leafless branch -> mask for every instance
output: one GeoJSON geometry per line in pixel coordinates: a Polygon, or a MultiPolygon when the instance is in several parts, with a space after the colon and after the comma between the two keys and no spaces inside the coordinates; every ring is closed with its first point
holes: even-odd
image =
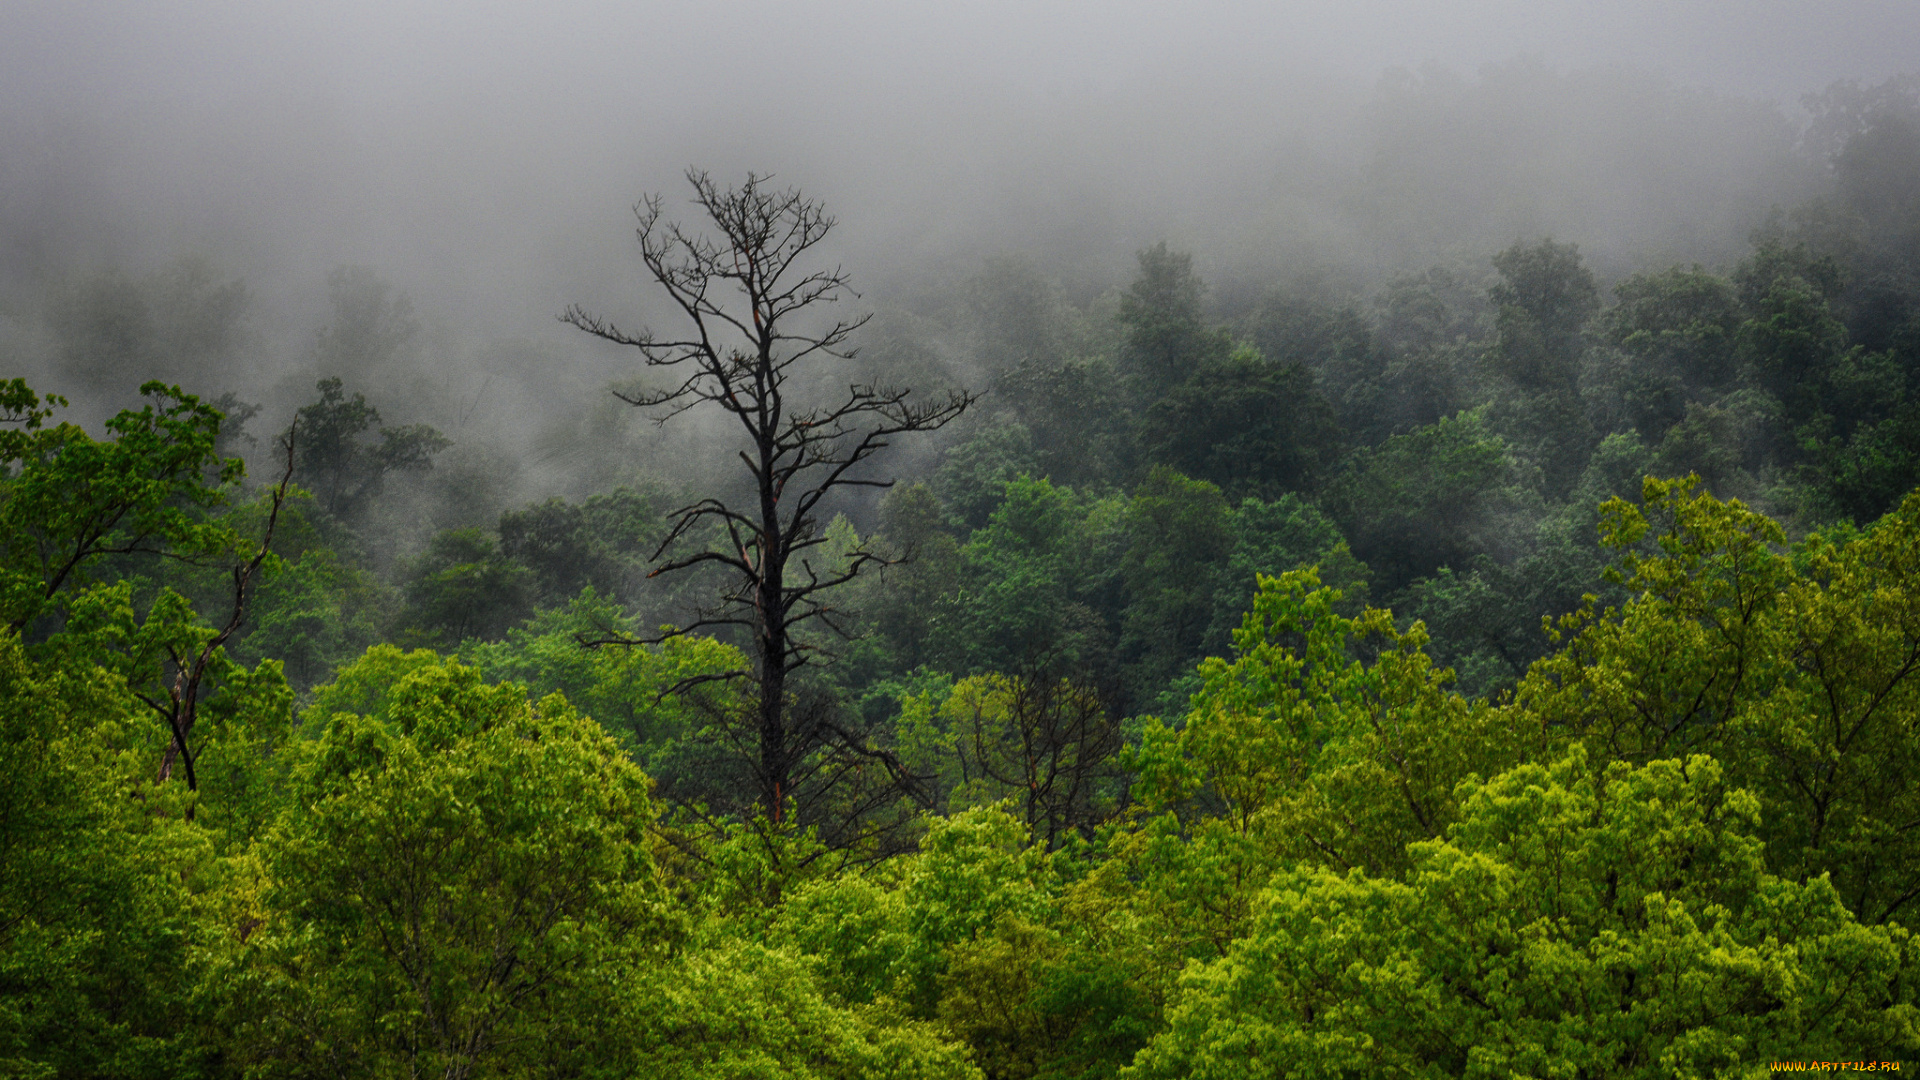
{"type": "Polygon", "coordinates": [[[176,655],[171,658],[175,676],[168,688],[164,712],[172,735],[155,782],[170,780],[176,759],[183,767],[189,790],[198,790],[194,755],[189,746],[203,685],[216,652],[241,628],[245,620],[253,577],[267,558],[291,480],[298,420],[281,441],[286,462],[281,479],[273,490],[268,520],[259,547],[249,562],[231,568],[232,602],[228,621],[205,640],[191,660],[176,655]]]}
{"type": "Polygon", "coordinates": [[[778,822],[811,753],[830,742],[852,749],[859,741],[840,737],[825,720],[791,711],[787,679],[816,649],[797,635],[813,621],[841,635],[851,628],[845,613],[824,598],[887,559],[858,547],[828,567],[801,556],[826,540],[819,514],[824,500],[838,488],[887,487],[892,481],[868,475],[861,468],[900,435],[934,431],[957,417],[976,400],[964,391],[921,404],[906,389],[856,384],[831,404],[796,407],[788,395],[791,374],[818,357],[852,358],[851,339],[871,316],[860,314],[804,328],[799,323],[827,305],[858,298],[841,267],[806,269],[802,265],[835,225],[820,203],[751,173],[739,187],[721,187],[704,171],[689,169],[686,179],[715,236],[664,220],[660,195],[646,196],[634,209],[642,263],[685,321],[685,331],[661,337],[650,326],[632,332],[575,304],[560,319],[600,339],[636,350],[647,368],[679,368],[672,386],[616,395],[662,422],[707,405],[735,417],[745,441],[739,457],[755,488],[749,506],[709,497],[679,509],[655,555],[654,576],[712,564],[734,575],[715,611],[651,639],[611,635],[580,639],[592,645],[630,645],[724,626],[748,631],[758,699],[753,757],[761,806],[778,822]],[[667,557],[710,524],[719,526],[726,543],[667,557]]]}

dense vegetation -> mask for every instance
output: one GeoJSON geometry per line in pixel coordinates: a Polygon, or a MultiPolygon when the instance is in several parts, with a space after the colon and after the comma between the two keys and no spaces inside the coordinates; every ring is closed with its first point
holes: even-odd
{"type": "MultiPolygon", "coordinates": [[[[860,563],[793,646],[817,657],[780,690],[783,714],[815,734],[772,808],[757,778],[747,635],[665,635],[728,591],[724,527],[673,513],[698,498],[741,495],[727,471],[579,469],[593,488],[405,539],[447,505],[488,505],[472,472],[435,470],[451,443],[425,424],[390,425],[366,395],[418,333],[406,302],[363,271],[335,275],[333,323],[314,346],[322,380],[281,443],[245,432],[256,407],[159,383],[92,435],[21,379],[0,388],[0,1073],[27,1076],[1231,1077],[1297,1075],[1659,1076],[1754,1072],[1773,1060],[1920,1057],[1920,565],[1920,113],[1894,94],[1835,140],[1835,194],[1761,228],[1738,266],[1645,270],[1602,287],[1572,244],[1537,238],[1492,254],[1485,283],[1443,267],[1336,296],[1294,287],[1217,318],[1186,253],[1150,247],[1129,286],[1077,304],[1026,263],[992,261],[933,314],[877,319],[867,353],[822,361],[818,388],[873,374],[932,391],[957,380],[937,343],[961,338],[984,364],[986,397],[926,445],[882,463],[900,483],[825,505],[810,574],[860,563]],[[664,541],[691,569],[650,578],[664,541]]],[[[77,379],[106,379],[136,360],[169,377],[225,357],[228,284],[191,267],[144,284],[108,278],[65,294],[50,317],[77,379]]]]}

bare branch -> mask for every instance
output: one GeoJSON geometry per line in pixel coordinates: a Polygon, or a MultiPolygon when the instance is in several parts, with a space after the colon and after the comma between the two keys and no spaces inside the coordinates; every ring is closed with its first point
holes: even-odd
{"type": "MultiPolygon", "coordinates": [[[[934,431],[961,415],[976,399],[965,391],[920,403],[906,389],[852,383],[836,402],[790,408],[788,379],[822,358],[852,358],[851,339],[872,316],[865,314],[801,325],[830,304],[859,299],[842,267],[805,269],[807,255],[827,238],[835,223],[820,203],[791,188],[774,189],[770,177],[749,173],[738,187],[724,187],[695,167],[685,176],[713,234],[664,220],[660,195],[649,195],[635,206],[637,240],[646,271],[677,308],[689,329],[667,338],[648,328],[633,333],[575,304],[560,319],[600,339],[634,349],[648,367],[679,367],[684,373],[672,387],[616,394],[662,423],[705,404],[735,416],[745,441],[739,455],[755,493],[750,505],[732,505],[718,498],[705,498],[673,512],[666,536],[653,554],[655,576],[711,564],[732,572],[715,609],[686,625],[646,639],[615,635],[579,639],[586,645],[632,645],[724,626],[747,630],[758,699],[751,749],[761,806],[777,823],[797,785],[816,775],[811,755],[828,750],[870,756],[864,745],[812,710],[791,711],[787,676],[807,664],[818,648],[795,636],[801,625],[816,621],[839,636],[852,632],[851,615],[824,598],[887,559],[861,547],[818,569],[802,554],[826,541],[817,514],[836,489],[886,487],[892,480],[867,474],[861,467],[900,435],[934,431]],[[726,545],[667,556],[710,524],[721,527],[726,545]]],[[[890,774],[903,791],[912,778],[888,758],[890,774]]]]}
{"type": "Polygon", "coordinates": [[[188,741],[197,720],[197,707],[203,684],[215,654],[245,622],[251,580],[269,553],[293,473],[295,444],[298,428],[297,418],[282,440],[286,462],[281,479],[273,490],[268,521],[256,553],[247,563],[232,568],[233,598],[228,622],[207,639],[190,662],[178,655],[170,656],[176,675],[168,691],[168,707],[164,712],[172,735],[155,782],[169,780],[176,759],[183,765],[189,790],[198,790],[194,759],[188,741]]]}

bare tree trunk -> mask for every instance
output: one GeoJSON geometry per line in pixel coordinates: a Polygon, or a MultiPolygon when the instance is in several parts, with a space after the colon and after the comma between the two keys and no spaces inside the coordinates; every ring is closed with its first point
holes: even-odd
{"type": "Polygon", "coordinates": [[[786,803],[791,793],[791,764],[787,759],[786,669],[791,648],[782,608],[782,568],[776,559],[767,559],[758,594],[760,639],[756,649],[759,737],[759,774],[762,788],[760,802],[774,824],[784,823],[786,803]]]}
{"type": "MultiPolygon", "coordinates": [[[[659,423],[700,405],[734,417],[751,447],[740,456],[754,483],[757,506],[747,511],[710,497],[680,509],[654,557],[659,560],[697,525],[715,524],[726,532],[728,548],[675,555],[651,571],[656,575],[714,562],[729,569],[734,579],[715,604],[686,625],[653,637],[582,639],[588,645],[631,645],[725,627],[747,634],[752,647],[751,668],[733,674],[755,684],[753,769],[760,809],[775,823],[784,823],[811,754],[836,739],[851,753],[887,759],[885,751],[858,744],[823,711],[795,719],[790,710],[790,676],[809,662],[808,646],[795,638],[796,628],[815,620],[845,634],[843,615],[832,603],[832,591],[887,558],[862,546],[825,568],[810,565],[803,555],[826,541],[821,502],[841,487],[888,487],[892,481],[867,478],[858,468],[899,434],[934,431],[961,414],[975,398],[962,390],[925,404],[910,400],[911,390],[856,384],[831,400],[788,401],[788,380],[796,364],[853,358],[848,342],[866,316],[822,322],[823,308],[853,293],[840,269],[804,269],[798,262],[835,224],[819,204],[794,190],[772,191],[752,173],[739,188],[721,189],[705,173],[689,169],[690,181],[718,239],[661,220],[661,198],[651,195],[635,208],[642,262],[690,325],[681,337],[659,337],[649,328],[631,334],[574,306],[561,319],[597,337],[637,349],[648,367],[676,370],[673,388],[620,397],[633,406],[660,409],[659,423]]],[[[896,760],[882,760],[891,775],[905,776],[896,760]]],[[[675,689],[715,678],[704,674],[675,689]]]]}

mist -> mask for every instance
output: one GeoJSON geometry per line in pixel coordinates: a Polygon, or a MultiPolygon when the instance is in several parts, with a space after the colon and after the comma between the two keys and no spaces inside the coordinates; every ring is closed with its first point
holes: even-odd
{"type": "Polygon", "coordinates": [[[1603,280],[1674,263],[1730,264],[1768,212],[1819,192],[1827,165],[1800,145],[1801,96],[1844,78],[1870,83],[1895,73],[1920,19],[1906,3],[1764,3],[1731,15],[1722,4],[1375,3],[1252,5],[823,5],[571,4],[476,15],[462,5],[341,3],[268,11],[251,4],[10,4],[0,40],[0,343],[8,366],[70,396],[94,419],[118,405],[65,371],[48,315],[63,289],[106,273],[147,281],[190,258],[210,280],[245,286],[238,336],[208,369],[160,372],[209,397],[229,390],[266,406],[255,433],[282,428],[319,374],[315,341],[329,320],[329,274],[359,266],[408,304],[419,329],[391,370],[356,373],[391,422],[432,422],[524,496],[569,489],[567,454],[538,449],[544,424],[589,424],[633,359],[584,341],[553,318],[573,301],[635,323],[667,317],[645,288],[632,248],[630,206],[650,191],[685,209],[683,169],[697,164],[725,180],[756,169],[823,199],[840,220],[832,250],[897,337],[912,324],[954,380],[985,379],[939,327],[957,289],[990,258],[1024,259],[1081,308],[1126,283],[1138,252],[1162,240],[1193,253],[1217,315],[1229,319],[1277,287],[1347,296],[1391,275],[1445,263],[1483,281],[1489,254],[1521,238],[1574,241],[1603,280]]]}
{"type": "Polygon", "coordinates": [[[0,4],[0,1035],[8,1075],[907,1076],[941,1080],[1293,1076],[1304,1056],[1345,1076],[1741,1074],[1920,1059],[1914,925],[1920,874],[1920,5],[1911,0],[1297,0],[1287,3],[570,0],[520,5],[421,0],[12,0],[0,4]]]}

